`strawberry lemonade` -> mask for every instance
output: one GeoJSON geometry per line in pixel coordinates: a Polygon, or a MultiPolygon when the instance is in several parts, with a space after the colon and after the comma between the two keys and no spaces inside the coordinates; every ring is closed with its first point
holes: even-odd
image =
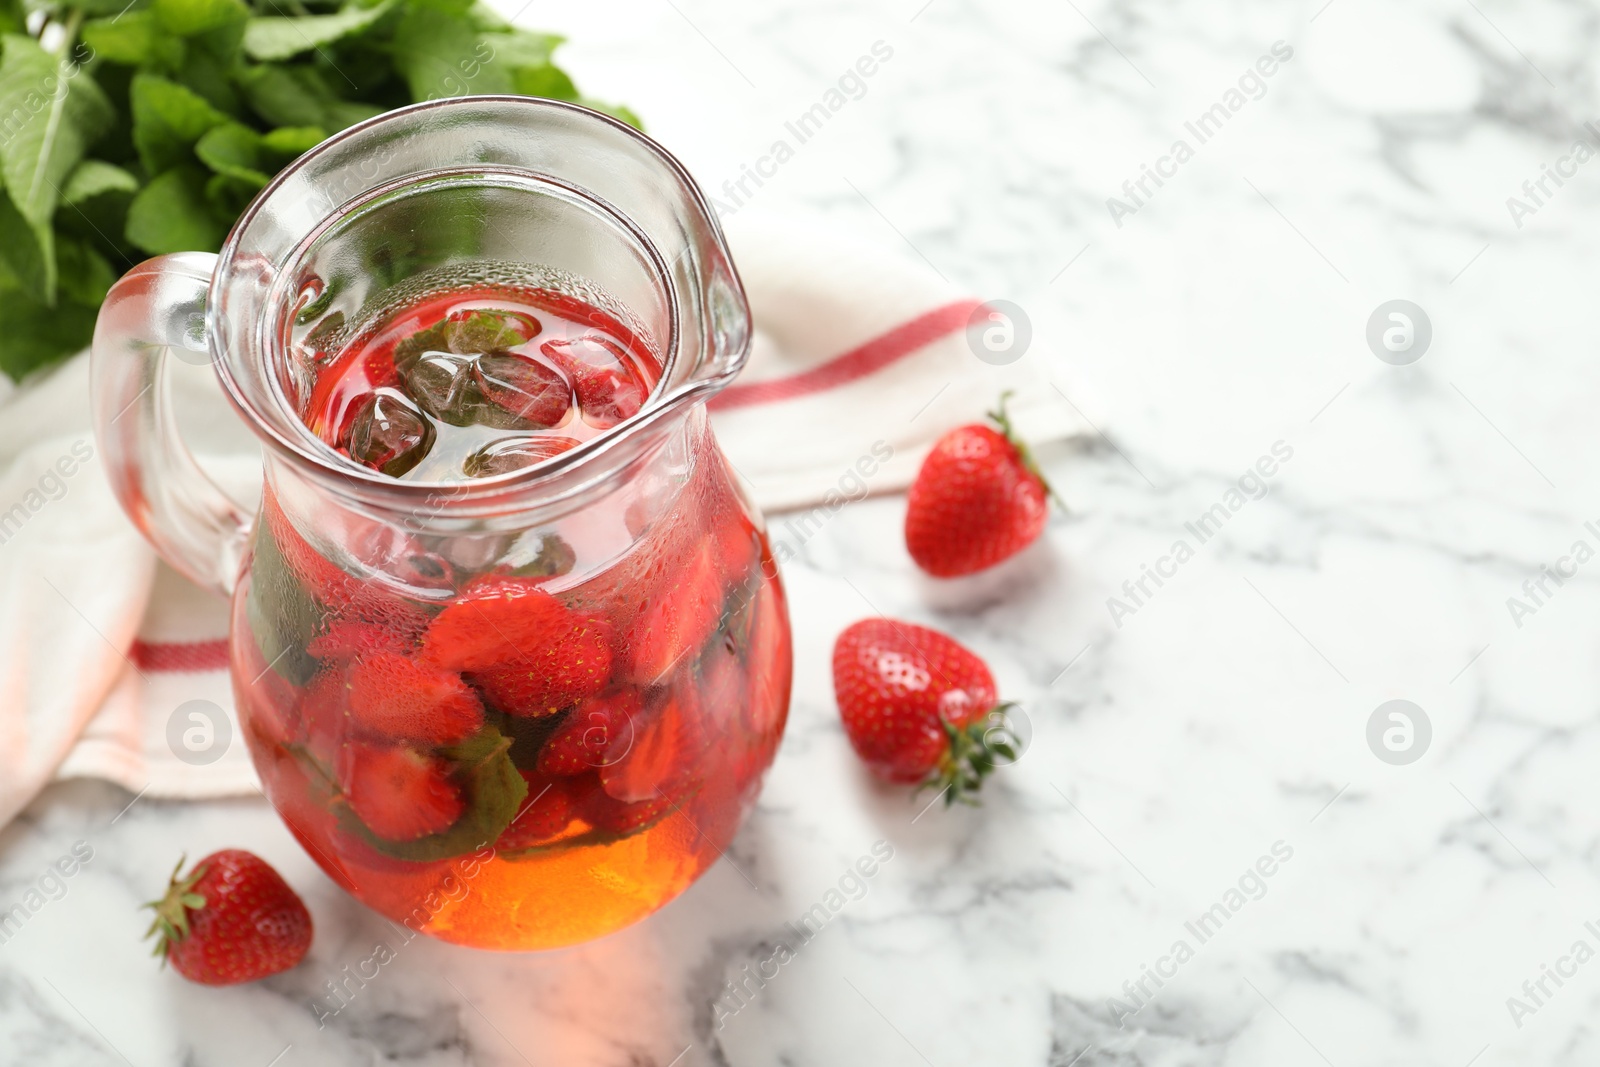
{"type": "MultiPolygon", "coordinates": [[[[419,538],[398,550],[392,525],[374,522],[387,560],[405,556],[405,579],[374,563],[362,516],[295,503],[292,486],[269,483],[232,629],[238,708],[264,787],[302,845],[337,883],[389,918],[448,941],[500,949],[548,948],[594,938],[642,918],[684,890],[727,846],[772,759],[786,718],[791,666],[784,596],[766,539],[706,427],[703,412],[676,435],[676,461],[625,493],[604,494],[524,535],[419,538]]],[[[619,317],[568,295],[537,288],[477,287],[417,299],[348,337],[305,338],[311,378],[301,414],[309,430],[347,461],[399,481],[449,488],[531,469],[607,432],[639,412],[663,375],[657,356],[619,317]]]]}

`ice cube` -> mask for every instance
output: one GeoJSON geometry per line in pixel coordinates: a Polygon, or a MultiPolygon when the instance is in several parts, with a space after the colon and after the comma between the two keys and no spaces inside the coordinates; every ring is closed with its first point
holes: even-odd
{"type": "Polygon", "coordinates": [[[355,461],[392,477],[402,477],[426,457],[435,440],[435,430],[425,414],[397,389],[383,388],[366,395],[355,404],[355,414],[350,426],[349,454],[355,461]]]}
{"type": "Polygon", "coordinates": [[[430,350],[422,353],[408,363],[401,371],[403,380],[415,402],[428,413],[451,425],[464,426],[474,423],[479,400],[473,382],[474,357],[444,351],[430,350]]]}
{"type": "Polygon", "coordinates": [[[561,436],[518,436],[499,439],[476,451],[463,462],[463,473],[470,478],[483,478],[512,472],[544,461],[577,446],[579,441],[561,436]]]}
{"type": "Polygon", "coordinates": [[[473,380],[484,402],[476,418],[480,423],[502,429],[532,430],[553,427],[564,421],[572,405],[572,388],[558,370],[534,359],[505,352],[495,352],[479,357],[473,369],[473,380]]]}
{"type": "Polygon", "coordinates": [[[609,428],[637,413],[645,398],[646,388],[622,346],[613,339],[597,333],[590,333],[578,338],[548,342],[539,349],[572,378],[582,417],[591,426],[601,429],[609,428]]]}

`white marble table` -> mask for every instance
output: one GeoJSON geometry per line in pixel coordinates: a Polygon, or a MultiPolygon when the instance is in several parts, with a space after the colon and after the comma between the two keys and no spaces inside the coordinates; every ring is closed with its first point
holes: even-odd
{"type": "Polygon", "coordinates": [[[1033,351],[1111,435],[1043,458],[1072,507],[1038,548],[982,581],[936,587],[916,575],[899,540],[900,499],[849,506],[787,568],[799,635],[791,728],[757,810],[725,862],[650,921],[595,944],[548,955],[494,957],[416,940],[320,1028],[314,1002],[394,931],[343,896],[300,852],[262,801],[164,805],[87,782],[53,788],[0,836],[0,906],[23,898],[78,840],[94,857],[0,949],[0,1064],[225,1067],[374,1064],[699,1065],[1577,1065],[1600,1059],[1600,894],[1599,559],[1578,562],[1574,542],[1600,550],[1600,488],[1591,470],[1598,389],[1589,237],[1600,220],[1600,164],[1578,165],[1568,148],[1600,114],[1593,68],[1600,11],[1589,2],[1313,0],[1297,3],[907,0],[855,4],[605,1],[528,7],[521,20],[571,32],[568,60],[591,92],[630,102],[713,190],[736,179],[876,41],[893,48],[891,60],[751,198],[828,212],[978,292],[1023,305],[1040,331],[1033,351]],[[887,612],[949,629],[983,653],[1032,719],[1032,748],[994,782],[982,810],[929,811],[863,776],[837,726],[826,665],[832,634],[867,610],[856,588],[887,612]],[[136,912],[175,854],[232,845],[258,850],[305,890],[319,936],[303,968],[252,987],[207,991],[154,969],[136,912]],[[894,850],[872,880],[736,1014],[721,997],[879,840],[894,850]],[[1365,338],[1371,313],[1392,298],[1415,301],[1432,321],[1431,347],[1410,366],[1380,361],[1365,338]],[[1368,748],[1368,719],[1389,699],[1414,701],[1432,726],[1425,753],[1397,766],[1368,748]],[[1229,94],[1277,41],[1293,55],[1229,94]],[[1572,175],[1528,196],[1547,163],[1572,175]],[[1246,477],[1278,445],[1271,478],[1246,477]],[[1204,142],[1187,129],[1216,105],[1204,142]]]}

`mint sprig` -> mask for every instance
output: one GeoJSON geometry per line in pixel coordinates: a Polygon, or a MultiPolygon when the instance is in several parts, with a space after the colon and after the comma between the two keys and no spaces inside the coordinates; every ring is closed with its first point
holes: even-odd
{"type": "Polygon", "coordinates": [[[455,780],[462,790],[467,810],[449,829],[411,841],[397,842],[381,838],[364,825],[347,804],[337,806],[339,825],[386,856],[417,863],[434,862],[477,851],[493,844],[520,811],[529,789],[509,756],[513,741],[488,724],[477,733],[455,745],[438,750],[440,756],[454,764],[455,780]]]}
{"type": "Polygon", "coordinates": [[[113,279],[149,255],[186,250],[216,251],[243,208],[282,167],[333,133],[385,111],[424,99],[510,93],[581,102],[638,125],[632,112],[587,100],[551,58],[563,38],[514,28],[476,0],[137,0],[79,0],[75,3],[0,0],[0,370],[15,379],[82,349],[90,340],[99,303],[113,279]]]}

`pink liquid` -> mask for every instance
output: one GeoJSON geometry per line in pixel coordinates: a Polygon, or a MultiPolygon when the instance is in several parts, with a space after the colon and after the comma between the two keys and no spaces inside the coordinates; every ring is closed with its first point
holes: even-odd
{"type": "MultiPolygon", "coordinates": [[[[643,918],[685,889],[728,845],[775,753],[787,712],[792,657],[784,595],[765,536],[740,497],[710,434],[699,435],[675,497],[644,521],[618,499],[604,498],[550,530],[551,543],[571,543],[531,568],[437,566],[446,596],[414,597],[357,577],[338,549],[318,549],[337,522],[308,508],[294,517],[269,486],[249,571],[234,602],[233,671],[242,724],[267,792],[295,835],[327,873],[366,904],[414,929],[473,946],[513,949],[554,947],[593,938],[643,918]],[[584,537],[605,524],[627,531],[627,550],[596,565],[584,537]],[[426,767],[431,793],[409,776],[426,767]]],[[[358,462],[406,478],[451,482],[516,468],[599,434],[638,408],[660,376],[657,362],[614,318],[557,294],[486,290],[431,299],[371,328],[326,362],[313,390],[308,423],[323,440],[358,462]],[[439,372],[419,379],[418,367],[431,358],[439,372]]]]}
{"type": "Polygon", "coordinates": [[[326,363],[312,393],[308,425],[322,440],[357,462],[410,481],[456,481],[499,474],[540,461],[594,437],[636,413],[659,379],[660,368],[653,354],[613,317],[564,295],[545,290],[485,289],[429,299],[366,331],[326,363]]]}

